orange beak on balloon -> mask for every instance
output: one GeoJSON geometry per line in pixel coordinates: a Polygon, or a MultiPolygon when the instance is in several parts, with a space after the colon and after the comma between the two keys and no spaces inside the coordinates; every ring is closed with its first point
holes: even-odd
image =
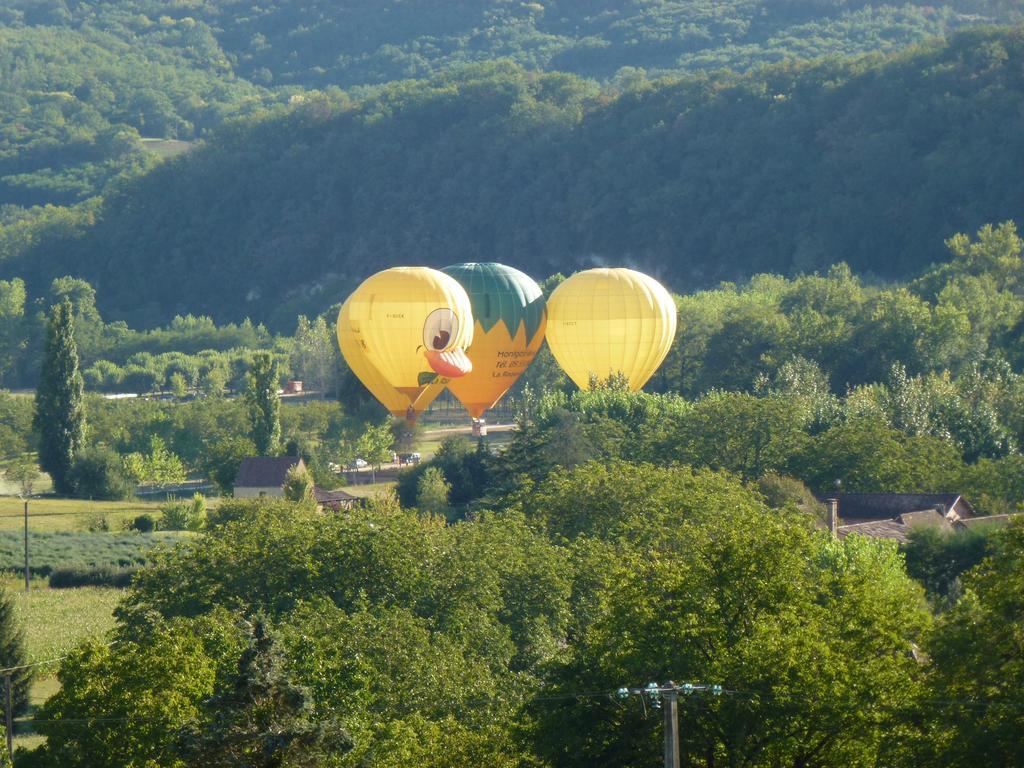
{"type": "Polygon", "coordinates": [[[431,368],[440,375],[449,378],[457,378],[472,372],[472,363],[463,349],[457,348],[446,351],[425,350],[424,354],[431,368]]]}

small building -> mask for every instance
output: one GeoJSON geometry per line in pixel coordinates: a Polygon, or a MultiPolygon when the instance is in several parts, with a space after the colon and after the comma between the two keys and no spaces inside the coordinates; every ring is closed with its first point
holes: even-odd
{"type": "Polygon", "coordinates": [[[364,499],[348,493],[343,490],[333,490],[329,491],[318,488],[314,488],[314,497],[318,506],[322,509],[328,509],[334,511],[347,510],[355,507],[360,506],[364,503],[364,499]]]}
{"type": "Polygon", "coordinates": [[[305,465],[301,457],[287,456],[278,457],[247,457],[242,460],[234,485],[234,498],[283,497],[283,486],[287,478],[288,471],[293,467],[298,466],[305,471],[305,465]]]}
{"type": "MultiPolygon", "coordinates": [[[[283,487],[287,479],[287,473],[295,466],[305,471],[306,465],[301,458],[290,456],[280,457],[248,457],[243,459],[236,477],[234,492],[235,498],[252,498],[267,497],[284,498],[283,487]]],[[[314,498],[319,508],[335,511],[351,509],[364,504],[364,499],[341,490],[328,491],[314,486],[314,498]]]]}
{"type": "Polygon", "coordinates": [[[876,538],[892,539],[904,544],[912,531],[920,528],[930,528],[945,533],[961,532],[1005,525],[1013,515],[978,516],[970,503],[957,493],[914,494],[910,493],[841,493],[827,499],[825,503],[834,503],[837,512],[834,533],[840,538],[855,534],[876,538]]]}
{"type": "Polygon", "coordinates": [[[976,514],[974,508],[960,494],[954,493],[839,493],[832,496],[838,503],[838,513],[840,525],[844,526],[884,520],[890,521],[904,514],[928,511],[935,511],[952,522],[957,520],[973,518],[976,514]]]}

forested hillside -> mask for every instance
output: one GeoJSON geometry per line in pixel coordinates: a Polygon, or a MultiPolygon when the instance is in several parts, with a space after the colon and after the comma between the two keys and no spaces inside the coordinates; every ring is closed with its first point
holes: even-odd
{"type": "Polygon", "coordinates": [[[565,74],[537,74],[505,62],[388,86],[358,102],[342,94],[307,96],[285,114],[234,123],[201,148],[116,187],[98,209],[50,213],[34,223],[14,223],[0,231],[2,273],[26,278],[30,294],[41,295],[55,276],[78,274],[96,286],[103,316],[147,328],[190,310],[228,321],[248,316],[290,328],[298,311],[320,310],[341,298],[358,279],[381,267],[410,262],[440,265],[463,260],[499,260],[541,276],[603,261],[632,264],[659,275],[678,293],[760,272],[806,273],[845,260],[857,273],[890,277],[910,275],[945,256],[942,239],[990,221],[1020,218],[1024,197],[1024,98],[1024,29],[971,31],[898,56],[779,65],[744,75],[721,73],[650,81],[637,76],[617,91],[565,74]]]}
{"type": "Polygon", "coordinates": [[[543,3],[500,0],[364,0],[283,2],[279,0],[127,0],[92,2],[73,0],[9,0],[0,9],[0,223],[16,215],[2,206],[69,205],[101,193],[113,179],[142,170],[154,161],[139,138],[192,140],[234,115],[251,115],[307,89],[354,89],[404,78],[422,78],[453,67],[508,58],[529,69],[566,71],[601,80],[632,77],[634,67],[660,73],[725,67],[740,71],[768,61],[893,50],[970,24],[1015,22],[1024,17],[1019,3],[996,0],[885,3],[863,0],[549,0],[543,3]]]}

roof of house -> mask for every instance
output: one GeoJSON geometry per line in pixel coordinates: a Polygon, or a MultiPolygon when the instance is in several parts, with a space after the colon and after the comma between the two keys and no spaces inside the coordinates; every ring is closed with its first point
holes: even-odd
{"type": "Polygon", "coordinates": [[[906,542],[911,531],[919,527],[926,527],[942,529],[948,531],[952,530],[952,523],[936,510],[932,509],[905,513],[888,520],[877,520],[839,526],[836,532],[841,539],[853,533],[876,538],[894,539],[902,543],[906,542]]]}
{"type": "Polygon", "coordinates": [[[242,460],[234,483],[235,487],[244,487],[267,488],[280,487],[284,485],[288,470],[299,464],[305,466],[301,458],[289,456],[279,457],[247,457],[242,460]]]}
{"type": "Polygon", "coordinates": [[[954,493],[840,493],[829,497],[838,499],[838,513],[841,520],[852,524],[871,521],[891,520],[902,514],[925,511],[933,511],[940,505],[945,513],[956,506],[960,517],[969,517],[973,515],[973,508],[960,494],[954,493]]]}
{"type": "Polygon", "coordinates": [[[341,490],[332,490],[330,491],[314,487],[314,495],[315,501],[321,506],[336,511],[343,509],[348,509],[356,506],[360,506],[365,503],[365,499],[351,494],[341,490]]]}
{"type": "Polygon", "coordinates": [[[325,490],[318,487],[314,487],[314,497],[316,501],[322,504],[334,502],[349,502],[362,501],[361,497],[356,496],[341,490],[325,490]]]}
{"type": "Polygon", "coordinates": [[[958,528],[972,530],[978,530],[990,527],[1000,527],[1005,526],[1013,518],[1024,515],[1024,513],[1014,513],[977,517],[958,520],[955,524],[958,528]]]}

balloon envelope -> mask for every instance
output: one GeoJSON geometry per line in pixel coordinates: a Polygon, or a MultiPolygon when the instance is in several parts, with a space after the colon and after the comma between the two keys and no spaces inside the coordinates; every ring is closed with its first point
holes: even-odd
{"type": "Polygon", "coordinates": [[[473,342],[466,351],[474,367],[471,373],[448,382],[448,388],[459,400],[474,419],[478,419],[503,396],[530,364],[543,342],[546,317],[544,296],[537,283],[521,271],[504,265],[492,263],[465,263],[442,268],[443,272],[456,279],[469,294],[474,320],[473,342]]]}
{"type": "Polygon", "coordinates": [[[633,270],[619,268],[586,270],[575,274],[558,286],[549,297],[546,337],[552,353],[567,375],[582,389],[589,388],[592,375],[602,380],[620,372],[626,376],[631,390],[636,391],[642,388],[664,360],[673,342],[676,329],[677,309],[668,291],[653,278],[633,270]]]}
{"type": "Polygon", "coordinates": [[[397,267],[379,272],[366,279],[347,299],[339,313],[337,333],[341,351],[352,371],[389,411],[397,415],[420,411],[440,392],[447,380],[469,372],[472,366],[464,351],[472,340],[473,326],[471,306],[465,291],[454,279],[436,270],[423,267],[397,267]]]}

